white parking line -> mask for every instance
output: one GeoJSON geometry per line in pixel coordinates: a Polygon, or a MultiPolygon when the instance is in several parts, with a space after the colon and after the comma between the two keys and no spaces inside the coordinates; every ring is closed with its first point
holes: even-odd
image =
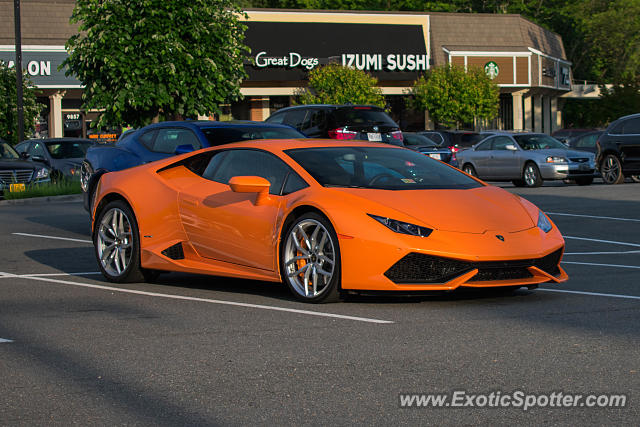
{"type": "Polygon", "coordinates": [[[594,266],[603,266],[610,267],[623,268],[640,269],[640,266],[621,265],[613,264],[596,263],[576,262],[563,261],[560,263],[565,264],[587,265],[594,266]]]}
{"type": "Polygon", "coordinates": [[[50,239],[61,240],[77,242],[88,243],[94,243],[90,240],[86,240],[70,238],[43,235],[24,233],[20,233],[16,232],[11,234],[16,235],[30,237],[34,237],[50,239]]]}
{"type": "Polygon", "coordinates": [[[30,275],[26,276],[0,272],[0,275],[17,278],[55,283],[110,291],[148,296],[180,300],[202,302],[214,304],[227,305],[266,310],[287,312],[314,316],[357,321],[362,322],[380,324],[393,324],[393,321],[375,319],[314,311],[289,308],[228,301],[176,295],[157,293],[107,286],[69,281],[30,275]]]}
{"type": "Polygon", "coordinates": [[[99,275],[103,273],[97,272],[78,272],[76,273],[44,273],[22,274],[0,273],[0,278],[19,278],[40,277],[44,277],[65,276],[74,276],[95,275],[99,275]]]}
{"type": "Polygon", "coordinates": [[[0,338],[0,343],[11,343],[14,341],[12,340],[0,338]]]}
{"type": "Polygon", "coordinates": [[[640,244],[636,243],[623,242],[606,240],[595,239],[589,238],[570,236],[562,236],[566,239],[589,241],[601,243],[605,243],[621,245],[625,246],[640,247],[640,244]]]}
{"type": "Polygon", "coordinates": [[[545,212],[545,213],[550,215],[567,216],[580,217],[596,219],[601,219],[614,220],[623,221],[640,222],[640,219],[622,218],[615,217],[597,216],[578,214],[559,213],[553,212],[545,212]]]}
{"type": "Polygon", "coordinates": [[[541,288],[537,291],[553,292],[562,293],[577,294],[593,296],[597,296],[606,297],[627,299],[640,300],[640,296],[625,295],[617,294],[599,293],[595,292],[577,291],[566,290],[552,289],[541,288]]]}
{"type": "Polygon", "coordinates": [[[631,254],[640,253],[640,250],[635,250],[631,251],[613,251],[591,252],[566,252],[562,255],[599,255],[620,254],[631,254]]]}

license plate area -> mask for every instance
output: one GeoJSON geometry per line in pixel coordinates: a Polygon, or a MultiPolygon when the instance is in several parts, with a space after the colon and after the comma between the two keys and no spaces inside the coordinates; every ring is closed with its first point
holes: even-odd
{"type": "Polygon", "coordinates": [[[439,153],[430,153],[429,156],[430,157],[434,159],[441,160],[441,154],[439,153]]]}
{"type": "Polygon", "coordinates": [[[11,185],[10,183],[9,190],[11,192],[23,192],[27,189],[26,188],[24,183],[12,183],[11,185]]]}
{"type": "Polygon", "coordinates": [[[369,141],[380,142],[382,141],[381,133],[367,133],[367,137],[369,141]]]}

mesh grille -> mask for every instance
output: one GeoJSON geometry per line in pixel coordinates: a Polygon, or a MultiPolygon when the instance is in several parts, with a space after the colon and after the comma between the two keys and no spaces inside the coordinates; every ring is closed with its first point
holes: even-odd
{"type": "Polygon", "coordinates": [[[177,260],[184,259],[184,253],[183,248],[181,243],[178,243],[162,251],[161,253],[165,256],[171,259],[177,260]]]}
{"type": "Polygon", "coordinates": [[[574,162],[583,163],[588,162],[588,158],[570,158],[570,160],[574,162]]]}
{"type": "Polygon", "coordinates": [[[10,170],[0,171],[0,179],[6,183],[26,183],[30,182],[34,170],[25,169],[27,170],[10,170]]]}

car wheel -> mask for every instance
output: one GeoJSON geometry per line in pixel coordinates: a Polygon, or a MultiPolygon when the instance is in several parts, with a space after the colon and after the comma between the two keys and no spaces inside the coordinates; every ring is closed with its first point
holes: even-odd
{"type": "Polygon", "coordinates": [[[523,179],[527,187],[538,187],[542,185],[543,181],[538,167],[534,163],[528,162],[525,166],[523,173],[523,179]]]}
{"type": "Polygon", "coordinates": [[[515,179],[517,180],[512,180],[513,185],[517,187],[523,187],[527,185],[523,179],[515,179]]]}
{"type": "Polygon", "coordinates": [[[576,178],[575,180],[576,184],[580,186],[584,186],[592,184],[592,183],[594,179],[593,177],[584,177],[580,178],[576,178]]]}
{"type": "Polygon", "coordinates": [[[96,257],[101,271],[109,281],[121,283],[126,282],[139,282],[154,278],[155,272],[140,268],[140,248],[138,227],[134,214],[128,205],[123,200],[117,200],[109,203],[98,213],[93,236],[96,257]]]}
{"type": "Polygon", "coordinates": [[[620,160],[616,155],[612,154],[607,154],[604,158],[600,166],[600,170],[602,177],[603,181],[607,184],[621,184],[624,180],[624,176],[622,172],[622,166],[620,160]]]}
{"type": "Polygon", "coordinates": [[[339,245],[337,236],[331,224],[327,219],[316,213],[311,212],[301,216],[294,221],[286,232],[280,258],[282,279],[298,299],[309,303],[334,302],[339,299],[339,286],[341,278],[341,266],[339,245]]]}
{"type": "Polygon", "coordinates": [[[478,177],[477,173],[474,167],[470,164],[466,164],[463,168],[463,171],[469,175],[473,176],[474,177],[478,177]]]}

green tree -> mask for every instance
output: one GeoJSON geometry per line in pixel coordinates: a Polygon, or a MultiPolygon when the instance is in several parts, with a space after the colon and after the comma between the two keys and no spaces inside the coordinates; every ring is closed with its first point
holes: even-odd
{"type": "Polygon", "coordinates": [[[381,90],[377,85],[377,79],[363,71],[336,64],[330,64],[313,69],[309,74],[309,87],[298,89],[301,104],[314,104],[318,103],[335,104],[343,104],[347,103],[358,104],[369,104],[384,107],[385,101],[381,90]]]}
{"type": "Polygon", "coordinates": [[[242,66],[249,49],[242,44],[245,27],[239,20],[241,13],[232,0],[145,0],[133,3],[123,0],[77,0],[70,22],[79,23],[79,33],[71,37],[65,45],[70,54],[63,64],[67,69],[67,74],[74,74],[85,86],[83,97],[83,108],[103,110],[98,125],[115,124],[145,125],[160,115],[166,119],[177,119],[220,111],[218,105],[239,99],[241,95],[239,89],[240,82],[246,75],[242,66]]]}
{"type": "MultiPolygon", "coordinates": [[[[18,126],[16,82],[16,67],[9,68],[4,62],[0,61],[0,137],[11,144],[18,143],[18,126]]],[[[23,71],[23,105],[24,131],[26,135],[33,133],[35,126],[35,121],[41,110],[41,105],[37,103],[36,94],[36,89],[31,85],[27,73],[23,71]]]]}
{"type": "Polygon", "coordinates": [[[418,78],[410,92],[410,105],[417,110],[428,110],[432,118],[436,123],[456,127],[463,123],[472,123],[477,120],[491,120],[497,116],[499,103],[499,88],[480,68],[470,67],[466,72],[464,67],[447,65],[430,69],[425,75],[418,78]]]}

